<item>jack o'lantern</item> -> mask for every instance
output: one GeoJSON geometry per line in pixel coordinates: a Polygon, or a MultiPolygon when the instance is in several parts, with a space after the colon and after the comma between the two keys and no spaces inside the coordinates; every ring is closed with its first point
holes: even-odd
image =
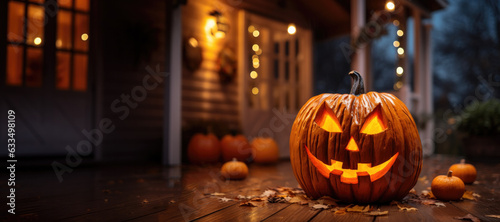
{"type": "Polygon", "coordinates": [[[290,137],[290,157],[295,177],[308,196],[315,198],[329,196],[343,201],[364,203],[377,202],[386,202],[397,199],[402,199],[414,187],[420,173],[422,162],[422,154],[421,143],[415,122],[404,103],[391,94],[372,92],[364,93],[363,81],[359,73],[353,71],[348,74],[354,79],[350,94],[323,94],[310,98],[299,112],[294,122],[290,137]]]}

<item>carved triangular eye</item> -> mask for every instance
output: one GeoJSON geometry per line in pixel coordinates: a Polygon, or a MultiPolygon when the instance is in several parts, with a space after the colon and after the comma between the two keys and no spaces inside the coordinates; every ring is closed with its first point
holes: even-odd
{"type": "Polygon", "coordinates": [[[342,130],[339,121],[336,116],[330,108],[326,107],[326,105],[323,105],[318,111],[316,115],[315,122],[315,123],[319,126],[324,130],[329,132],[338,133],[342,132],[342,130]]]}
{"type": "Polygon", "coordinates": [[[386,130],[388,128],[385,124],[382,119],[382,114],[380,106],[377,106],[366,119],[361,129],[361,133],[371,135],[377,134],[382,132],[386,130]]]}

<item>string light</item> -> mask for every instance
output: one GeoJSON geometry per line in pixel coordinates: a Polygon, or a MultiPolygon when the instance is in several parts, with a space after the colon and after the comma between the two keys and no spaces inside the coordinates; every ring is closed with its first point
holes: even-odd
{"type": "Polygon", "coordinates": [[[292,23],[290,23],[287,30],[290,35],[294,35],[296,32],[296,28],[294,24],[292,23]]]}
{"type": "Polygon", "coordinates": [[[258,77],[258,73],[256,71],[252,71],[250,72],[250,76],[252,79],[256,79],[258,77]]]}
{"type": "Polygon", "coordinates": [[[389,0],[386,4],[386,9],[389,11],[394,11],[395,7],[395,6],[394,2],[390,1],[389,0]]]}
{"type": "Polygon", "coordinates": [[[397,49],[397,53],[400,55],[403,55],[404,53],[404,49],[400,47],[400,48],[397,49]]]}
{"type": "Polygon", "coordinates": [[[404,33],[403,30],[398,30],[397,33],[398,36],[401,37],[405,34],[404,33]]]}
{"type": "Polygon", "coordinates": [[[393,42],[393,46],[395,47],[399,47],[400,46],[400,42],[396,40],[396,41],[393,42]]]}
{"type": "Polygon", "coordinates": [[[260,48],[258,44],[253,44],[252,49],[253,51],[257,52],[260,48]]]}
{"type": "Polygon", "coordinates": [[[255,27],[252,25],[251,24],[248,28],[248,32],[251,33],[253,33],[255,31],[255,27]]]}
{"type": "Polygon", "coordinates": [[[252,33],[252,34],[254,37],[258,37],[260,34],[261,33],[257,30],[254,30],[252,33]]]}
{"type": "Polygon", "coordinates": [[[396,72],[398,76],[402,76],[404,71],[402,67],[397,67],[396,72]]]}
{"type": "Polygon", "coordinates": [[[35,45],[40,45],[42,43],[42,39],[40,37],[36,37],[33,42],[34,42],[35,45]]]}
{"type": "Polygon", "coordinates": [[[393,23],[393,25],[398,26],[400,25],[400,22],[398,20],[394,20],[393,23]]]}
{"type": "Polygon", "coordinates": [[[259,89],[257,87],[253,87],[251,91],[252,91],[252,94],[257,95],[259,93],[259,89]]]}

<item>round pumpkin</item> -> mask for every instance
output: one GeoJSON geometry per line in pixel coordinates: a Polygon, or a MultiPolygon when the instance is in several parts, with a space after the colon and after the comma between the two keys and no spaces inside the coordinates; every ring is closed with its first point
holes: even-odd
{"type": "Polygon", "coordinates": [[[291,164],[296,178],[307,195],[313,198],[328,196],[347,202],[369,203],[374,202],[386,202],[397,199],[401,199],[406,196],[416,183],[421,169],[422,161],[422,152],[421,143],[415,122],[404,103],[391,94],[372,92],[365,93],[362,79],[359,73],[353,71],[349,73],[353,81],[350,94],[323,94],[310,98],[298,113],[292,127],[289,143],[291,164]]]}
{"type": "Polygon", "coordinates": [[[453,171],[453,175],[459,178],[466,184],[471,184],[475,181],[477,174],[476,168],[471,164],[467,164],[463,158],[460,163],[456,164],[453,164],[448,170],[453,171]]]}
{"type": "Polygon", "coordinates": [[[222,138],[221,143],[223,161],[227,162],[235,158],[240,161],[244,161],[247,162],[250,160],[252,152],[251,149],[250,145],[247,140],[245,136],[241,135],[231,136],[233,135],[226,135],[222,138]]]}
{"type": "Polygon", "coordinates": [[[236,158],[233,158],[232,161],[231,161],[224,163],[221,169],[221,174],[223,178],[233,180],[240,180],[246,178],[248,174],[248,168],[244,162],[239,161],[238,162],[236,158]]]}
{"type": "Polygon", "coordinates": [[[437,199],[445,201],[454,200],[459,200],[463,195],[465,191],[465,186],[462,180],[457,177],[452,175],[453,171],[448,171],[448,175],[440,175],[434,178],[431,184],[431,190],[434,195],[437,199]]]}
{"type": "Polygon", "coordinates": [[[277,144],[274,139],[270,138],[266,138],[258,137],[252,140],[251,144],[253,160],[256,163],[274,163],[278,161],[279,157],[279,149],[277,144]]]}
{"type": "Polygon", "coordinates": [[[194,164],[200,164],[215,163],[220,160],[221,152],[220,144],[218,139],[215,135],[211,134],[205,135],[200,133],[193,135],[188,145],[188,150],[187,152],[189,161],[194,164]]]}

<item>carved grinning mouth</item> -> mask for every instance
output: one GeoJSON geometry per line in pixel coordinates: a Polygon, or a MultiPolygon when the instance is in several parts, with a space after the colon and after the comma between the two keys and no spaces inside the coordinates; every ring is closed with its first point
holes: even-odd
{"type": "Polygon", "coordinates": [[[310,151],[307,146],[305,146],[309,159],[313,164],[321,175],[322,175],[326,178],[329,178],[331,174],[339,175],[342,183],[353,184],[358,184],[358,176],[370,176],[371,183],[381,178],[387,173],[394,163],[399,153],[399,151],[388,160],[376,166],[371,167],[371,163],[357,163],[357,169],[342,169],[343,162],[331,159],[331,165],[327,165],[320,160],[315,157],[310,151]]]}

